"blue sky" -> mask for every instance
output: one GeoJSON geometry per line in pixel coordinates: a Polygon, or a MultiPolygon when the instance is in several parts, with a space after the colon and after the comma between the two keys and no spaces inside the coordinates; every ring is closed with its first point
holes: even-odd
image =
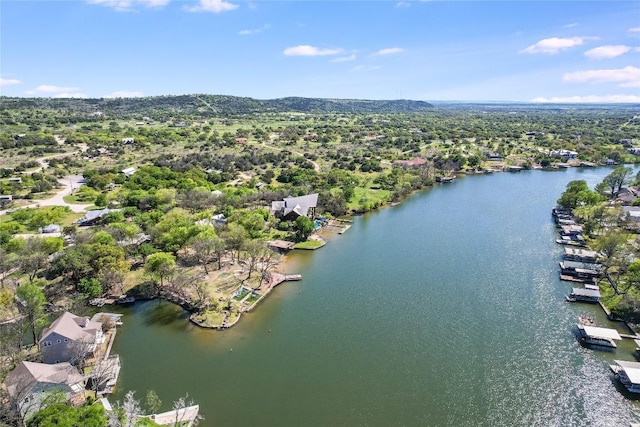
{"type": "Polygon", "coordinates": [[[332,98],[443,100],[567,102],[640,102],[640,2],[636,1],[363,1],[101,0],[40,1],[2,0],[0,7],[0,94],[8,96],[83,97],[143,96],[200,93],[234,95],[265,99],[292,96],[332,98]]]}

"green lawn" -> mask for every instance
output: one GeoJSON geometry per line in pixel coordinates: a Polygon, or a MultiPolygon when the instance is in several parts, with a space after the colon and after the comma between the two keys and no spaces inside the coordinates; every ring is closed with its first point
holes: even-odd
{"type": "MultiPolygon", "coordinates": [[[[381,206],[389,201],[391,195],[389,190],[385,190],[379,189],[377,190],[359,187],[355,187],[354,195],[348,203],[348,209],[353,210],[361,210],[362,207],[369,206],[369,207],[376,206],[381,206]]],[[[364,210],[370,210],[369,208],[364,210]]]]}
{"type": "Polygon", "coordinates": [[[318,240],[307,240],[307,241],[296,243],[293,247],[293,249],[295,249],[314,250],[324,246],[326,242],[318,240]]]}

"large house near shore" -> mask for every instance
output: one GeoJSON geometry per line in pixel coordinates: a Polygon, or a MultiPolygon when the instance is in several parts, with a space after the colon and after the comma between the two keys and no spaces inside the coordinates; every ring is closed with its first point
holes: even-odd
{"type": "Polygon", "coordinates": [[[53,322],[49,328],[45,328],[39,342],[39,346],[45,363],[51,363],[70,362],[72,365],[78,363],[81,359],[94,352],[98,345],[103,343],[105,339],[102,329],[102,323],[89,320],[89,318],[77,316],[69,312],[66,312],[53,322]]]}
{"type": "Polygon", "coordinates": [[[47,400],[53,393],[60,392],[64,393],[66,402],[75,407],[85,402],[85,383],[84,378],[75,367],[66,362],[54,364],[49,364],[23,361],[12,371],[7,376],[5,383],[13,407],[17,409],[23,419],[27,419],[31,415],[50,404],[47,400]]]}
{"type": "Polygon", "coordinates": [[[281,201],[276,201],[272,202],[272,211],[276,217],[278,217],[284,220],[294,220],[300,216],[305,216],[311,219],[315,219],[315,210],[317,206],[318,194],[316,193],[307,195],[295,197],[288,197],[281,201]]]}

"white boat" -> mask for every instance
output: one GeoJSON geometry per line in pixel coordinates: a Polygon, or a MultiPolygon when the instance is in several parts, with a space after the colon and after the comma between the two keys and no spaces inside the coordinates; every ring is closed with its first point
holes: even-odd
{"type": "Polygon", "coordinates": [[[615,365],[610,365],[610,368],[629,392],[636,393],[640,393],[640,362],[634,362],[618,360],[614,360],[615,365]]]}
{"type": "Polygon", "coordinates": [[[577,324],[580,341],[586,344],[605,347],[618,348],[614,340],[621,340],[622,338],[615,329],[597,327],[577,324]]]}

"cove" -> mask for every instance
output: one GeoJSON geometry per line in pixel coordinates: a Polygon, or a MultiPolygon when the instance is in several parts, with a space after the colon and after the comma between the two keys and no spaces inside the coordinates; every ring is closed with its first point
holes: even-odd
{"type": "Polygon", "coordinates": [[[611,326],[596,306],[565,303],[564,298],[572,286],[557,279],[562,248],[554,243],[557,234],[550,212],[569,181],[582,178],[592,187],[611,171],[607,168],[509,173],[467,177],[414,195],[400,205],[355,218],[352,228],[344,235],[329,236],[327,246],[319,251],[291,253],[285,266],[286,273],[302,273],[304,280],[281,285],[256,309],[227,332],[201,330],[188,322],[186,313],[174,305],[154,300],[123,309],[124,317],[113,350],[123,360],[118,392],[111,400],[122,400],[127,390],[136,390],[138,399],[153,388],[169,408],[172,401],[187,393],[201,408],[205,426],[532,426],[618,426],[640,421],[640,404],[622,393],[607,369],[613,359],[633,360],[633,343],[623,342],[615,353],[597,352],[580,346],[572,333],[578,314],[592,314],[600,326],[611,326]]]}

